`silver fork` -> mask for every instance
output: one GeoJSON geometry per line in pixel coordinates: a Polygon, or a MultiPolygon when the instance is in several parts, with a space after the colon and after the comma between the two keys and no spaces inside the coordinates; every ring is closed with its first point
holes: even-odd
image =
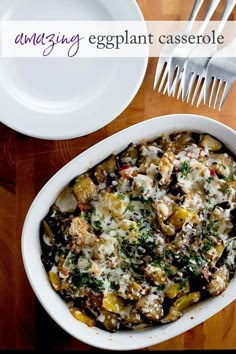
{"type": "MultiPolygon", "coordinates": [[[[161,73],[162,73],[165,66],[167,65],[171,58],[172,53],[177,46],[177,44],[173,44],[171,45],[165,45],[162,49],[158,62],[155,75],[154,84],[154,90],[155,90],[159,81],[161,73]]],[[[187,27],[185,29],[184,34],[190,34],[191,31],[195,20],[204,1],[205,0],[195,0],[195,3],[192,10],[187,27]]],[[[164,73],[163,72],[162,80],[159,87],[159,92],[160,92],[167,76],[168,76],[168,72],[166,69],[164,73]]]]}
{"type": "Polygon", "coordinates": [[[210,107],[211,105],[216,88],[217,88],[214,104],[214,109],[217,106],[220,95],[221,90],[223,89],[222,95],[221,99],[219,103],[219,110],[221,110],[224,104],[232,86],[236,80],[236,35],[232,42],[226,47],[219,51],[213,56],[209,62],[206,73],[206,78],[204,90],[204,102],[206,105],[207,98],[210,94],[209,105],[210,107]],[[213,82],[211,90],[209,90],[212,80],[213,82]],[[218,87],[216,86],[218,82],[218,87]]]}
{"type": "MultiPolygon", "coordinates": [[[[209,44],[204,46],[199,44],[190,54],[190,55],[184,64],[184,69],[181,81],[179,88],[178,97],[180,96],[180,92],[182,89],[182,98],[183,102],[187,96],[187,102],[189,101],[196,79],[197,80],[193,94],[192,101],[192,105],[193,105],[201,84],[205,79],[207,65],[209,61],[213,54],[217,52],[217,44],[209,44]],[[204,50],[204,58],[202,54],[204,50]]],[[[232,11],[236,4],[236,0],[227,0],[218,28],[216,30],[216,38],[221,34],[228,19],[232,11]]],[[[204,85],[203,85],[199,96],[199,100],[203,98],[202,92],[204,85]]],[[[201,103],[198,101],[198,105],[201,103]]]]}
{"type": "MultiPolygon", "coordinates": [[[[189,55],[193,49],[193,45],[191,44],[179,44],[175,49],[172,54],[172,58],[171,59],[167,64],[168,68],[168,94],[171,95],[171,92],[174,96],[175,94],[175,89],[177,88],[184,66],[184,64],[189,55]],[[173,88],[173,84],[174,86],[174,91],[173,88]],[[175,79],[174,81],[174,77],[175,75],[175,79]]],[[[205,15],[203,22],[197,34],[198,35],[203,35],[207,27],[210,20],[221,0],[211,0],[210,4],[205,15]]]]}

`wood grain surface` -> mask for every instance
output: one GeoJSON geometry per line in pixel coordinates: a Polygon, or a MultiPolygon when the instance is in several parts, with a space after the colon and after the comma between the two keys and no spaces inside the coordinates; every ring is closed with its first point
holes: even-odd
{"type": "MultiPolygon", "coordinates": [[[[220,121],[236,130],[236,85],[232,91],[221,113],[205,106],[196,108],[153,91],[152,89],[157,59],[150,59],[145,79],[136,97],[126,110],[115,120],[103,129],[81,138],[63,141],[47,141],[31,138],[18,133],[1,124],[0,129],[0,198],[1,202],[0,217],[0,350],[41,350],[45,352],[53,350],[65,351],[70,350],[92,350],[91,347],[76,340],[61,329],[46,313],[37,300],[28,282],[23,266],[21,255],[21,235],[22,227],[27,211],[36,195],[46,182],[64,165],[89,147],[112,134],[136,123],[160,115],[176,113],[193,113],[208,116],[220,121]]],[[[178,337],[146,349],[151,351],[156,350],[218,349],[236,349],[236,303],[234,302],[219,313],[203,323],[178,337]]],[[[137,0],[146,20],[187,20],[194,0],[137,0]]],[[[220,13],[224,0],[223,0],[214,18],[219,19],[220,13]]],[[[231,18],[236,20],[236,8],[231,18]]]]}

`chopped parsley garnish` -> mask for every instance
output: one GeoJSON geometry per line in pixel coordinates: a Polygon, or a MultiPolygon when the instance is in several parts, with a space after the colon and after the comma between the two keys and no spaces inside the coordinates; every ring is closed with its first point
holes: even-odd
{"type": "Polygon", "coordinates": [[[165,256],[172,256],[173,255],[173,251],[169,250],[171,249],[166,249],[165,252],[165,256]]]}
{"type": "Polygon", "coordinates": [[[95,278],[91,278],[89,284],[90,287],[96,292],[97,292],[101,291],[103,286],[103,282],[100,280],[95,278]]]}
{"type": "Polygon", "coordinates": [[[172,269],[165,265],[164,268],[165,273],[169,276],[170,275],[173,273],[172,269]]]}
{"type": "Polygon", "coordinates": [[[160,256],[156,257],[155,260],[150,264],[153,266],[159,266],[163,265],[163,258],[160,256]]]}
{"type": "Polygon", "coordinates": [[[229,192],[229,189],[226,185],[225,187],[221,187],[220,190],[221,191],[225,194],[229,192]]]}
{"type": "Polygon", "coordinates": [[[96,220],[95,222],[94,220],[94,226],[98,229],[102,229],[102,224],[100,220],[96,220]]]}
{"type": "Polygon", "coordinates": [[[122,252],[126,255],[126,257],[130,259],[131,258],[133,257],[133,253],[135,252],[135,245],[129,244],[126,240],[122,240],[121,244],[121,248],[120,248],[122,252]]]}
{"type": "Polygon", "coordinates": [[[96,208],[93,207],[91,208],[84,213],[84,217],[87,219],[89,219],[90,218],[92,214],[96,212],[96,208]]]}
{"type": "Polygon", "coordinates": [[[145,216],[145,210],[144,209],[140,209],[140,212],[143,217],[145,216]]]}
{"type": "Polygon", "coordinates": [[[208,222],[207,227],[207,231],[215,233],[217,233],[219,228],[217,224],[218,222],[218,220],[212,220],[208,222]]]}
{"type": "Polygon", "coordinates": [[[208,177],[206,181],[209,183],[213,181],[214,181],[214,177],[212,176],[210,177],[208,177]]]}
{"type": "Polygon", "coordinates": [[[214,244],[213,240],[212,239],[208,237],[209,238],[204,239],[205,243],[204,241],[204,246],[202,247],[202,251],[205,252],[210,250],[214,244]]]}
{"type": "Polygon", "coordinates": [[[127,210],[131,211],[129,212],[134,212],[134,206],[131,204],[129,204],[127,208],[127,210]]]}
{"type": "Polygon", "coordinates": [[[174,279],[174,283],[175,283],[179,285],[179,289],[177,290],[182,290],[187,284],[187,279],[185,278],[178,277],[174,279]]]}
{"type": "Polygon", "coordinates": [[[101,291],[103,286],[103,282],[102,281],[91,276],[90,274],[86,273],[80,273],[79,269],[75,268],[77,269],[74,269],[73,274],[71,280],[74,286],[75,285],[77,287],[87,286],[89,287],[96,292],[100,292],[101,291]]]}
{"type": "Polygon", "coordinates": [[[110,285],[110,289],[115,290],[117,289],[117,287],[115,283],[116,282],[111,282],[110,285]]]}
{"type": "Polygon", "coordinates": [[[189,173],[190,173],[191,169],[191,168],[187,161],[184,161],[184,162],[180,170],[182,179],[184,177],[186,178],[189,173]]]}
{"type": "Polygon", "coordinates": [[[141,193],[144,193],[145,192],[145,188],[142,186],[139,187],[141,193]]]}
{"type": "Polygon", "coordinates": [[[152,235],[147,232],[142,232],[138,240],[139,242],[139,244],[140,246],[145,245],[148,239],[152,239],[152,235]]]}
{"type": "Polygon", "coordinates": [[[165,285],[163,284],[161,285],[156,285],[157,290],[159,291],[163,291],[165,287],[165,285]]]}

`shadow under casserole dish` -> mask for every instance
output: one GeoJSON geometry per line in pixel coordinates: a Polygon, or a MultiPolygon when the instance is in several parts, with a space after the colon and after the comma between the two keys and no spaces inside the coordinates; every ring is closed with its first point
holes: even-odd
{"type": "Polygon", "coordinates": [[[112,333],[120,328],[138,329],[172,322],[180,318],[187,307],[208,297],[220,295],[227,287],[236,270],[236,160],[223,144],[208,134],[199,134],[191,132],[179,132],[174,134],[164,135],[154,140],[131,145],[118,155],[112,155],[98,165],[73,180],[59,195],[41,224],[40,236],[42,251],[42,260],[52,286],[65,301],[74,317],[90,326],[98,326],[112,333]]]}

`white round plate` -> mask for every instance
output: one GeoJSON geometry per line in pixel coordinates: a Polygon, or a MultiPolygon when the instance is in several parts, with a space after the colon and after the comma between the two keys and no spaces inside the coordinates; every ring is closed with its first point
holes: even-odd
{"type": "MultiPolygon", "coordinates": [[[[6,125],[24,134],[38,138],[58,140],[83,136],[99,129],[111,122],[128,106],[136,94],[144,78],[147,66],[148,58],[80,58],[0,58],[0,85],[1,121],[6,125]]],[[[144,21],[142,14],[135,0],[40,0],[36,1],[28,0],[4,0],[6,5],[1,4],[0,11],[1,19],[9,21],[82,21],[125,20],[144,21]]]]}

